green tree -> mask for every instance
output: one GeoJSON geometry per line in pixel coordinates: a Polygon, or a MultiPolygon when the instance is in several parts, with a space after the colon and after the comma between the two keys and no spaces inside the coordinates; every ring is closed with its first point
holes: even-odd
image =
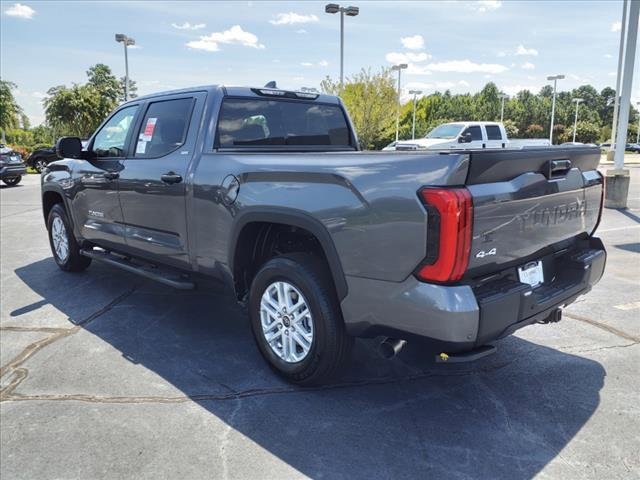
{"type": "MultiPolygon", "coordinates": [[[[133,99],[138,97],[137,92],[137,85],[135,81],[129,78],[129,89],[128,94],[129,100],[133,99]]],[[[125,77],[120,77],[119,81],[120,85],[120,93],[118,99],[121,103],[125,101],[125,77]]]]}
{"type": "Polygon", "coordinates": [[[88,82],[84,85],[74,84],[70,87],[58,86],[50,88],[43,103],[45,108],[46,123],[55,130],[57,135],[73,135],[85,137],[91,134],[117,105],[121,90],[120,82],[111,72],[108,66],[101,64],[96,64],[87,71],[88,82]]]}
{"type": "Polygon", "coordinates": [[[347,79],[343,87],[328,76],[321,83],[322,91],[340,96],[349,113],[363,148],[369,149],[380,148],[392,140],[395,130],[395,125],[397,94],[391,72],[386,68],[377,73],[372,73],[370,69],[362,71],[347,79]]]}
{"type": "Polygon", "coordinates": [[[4,131],[13,128],[19,127],[20,123],[20,115],[22,114],[22,110],[16,101],[12,91],[14,89],[18,87],[12,82],[0,80],[0,128],[4,131]]]}

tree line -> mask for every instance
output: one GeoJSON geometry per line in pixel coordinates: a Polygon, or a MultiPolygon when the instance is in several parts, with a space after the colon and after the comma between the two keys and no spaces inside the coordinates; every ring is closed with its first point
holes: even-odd
{"type": "MultiPolygon", "coordinates": [[[[117,105],[124,100],[124,78],[118,79],[107,65],[97,64],[87,69],[87,81],[83,84],[61,85],[50,88],[43,100],[45,123],[32,128],[27,117],[16,101],[12,91],[18,87],[9,81],[0,80],[0,126],[8,143],[27,151],[54,143],[56,138],[65,135],[88,137],[117,105]]],[[[351,77],[342,85],[328,77],[322,81],[320,87],[323,92],[340,96],[349,112],[361,142],[366,149],[380,149],[394,140],[397,108],[397,85],[389,68],[374,72],[370,69],[364,69],[351,77]]],[[[615,90],[607,86],[599,92],[591,85],[584,85],[570,91],[562,91],[557,93],[554,133],[554,144],[572,140],[575,109],[573,98],[582,98],[575,140],[586,143],[605,142],[610,139],[615,90]]],[[[416,101],[416,137],[423,136],[438,125],[453,121],[499,121],[501,109],[500,90],[494,82],[488,82],[479,93],[453,94],[448,90],[423,96],[416,101]]],[[[504,102],[504,123],[510,138],[548,138],[553,90],[549,84],[536,93],[524,89],[504,102]]],[[[411,139],[413,115],[413,100],[408,100],[400,106],[399,137],[403,139],[411,139]]],[[[629,117],[628,142],[635,142],[639,113],[632,105],[629,117]]],[[[135,82],[130,80],[129,97],[135,99],[137,88],[135,82]]]]}
{"type": "MultiPolygon", "coordinates": [[[[380,149],[395,139],[397,100],[397,83],[389,69],[383,69],[377,72],[365,69],[348,79],[343,86],[329,77],[321,82],[321,89],[326,93],[340,95],[350,114],[361,142],[367,149],[380,149]]],[[[572,140],[575,110],[574,98],[581,98],[576,134],[576,141],[587,143],[606,142],[610,139],[613,114],[614,89],[607,87],[598,92],[592,85],[584,85],[570,91],[557,92],[554,126],[554,144],[572,140]]],[[[494,82],[488,82],[479,93],[453,94],[448,90],[420,97],[416,103],[416,137],[421,137],[440,124],[455,121],[499,121],[501,112],[500,90],[494,82]]],[[[524,89],[504,102],[504,123],[510,138],[548,138],[549,134],[553,89],[549,84],[536,93],[524,89]]],[[[410,139],[412,133],[413,111],[413,99],[400,105],[399,139],[410,139]]],[[[637,129],[638,112],[632,105],[629,118],[628,142],[635,142],[637,129]]]]}

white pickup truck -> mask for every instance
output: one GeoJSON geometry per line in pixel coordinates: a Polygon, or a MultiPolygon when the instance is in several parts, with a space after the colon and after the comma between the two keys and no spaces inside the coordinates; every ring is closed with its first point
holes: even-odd
{"type": "Polygon", "coordinates": [[[385,150],[412,151],[418,150],[479,149],[498,149],[547,146],[551,144],[548,139],[509,139],[503,124],[499,122],[453,122],[440,125],[428,133],[425,137],[412,140],[400,141],[385,148],[385,150]]]}

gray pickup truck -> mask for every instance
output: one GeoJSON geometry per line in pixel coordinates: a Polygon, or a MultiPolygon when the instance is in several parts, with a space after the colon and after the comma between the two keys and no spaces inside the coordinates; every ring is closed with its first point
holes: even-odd
{"type": "Polygon", "coordinates": [[[348,357],[354,337],[384,337],[383,346],[391,355],[412,338],[430,339],[443,359],[462,361],[478,358],[494,349],[489,343],[529,324],[559,321],[562,308],[589,290],[602,277],[606,255],[602,242],[594,236],[602,212],[603,179],[598,170],[599,148],[570,147],[432,152],[360,152],[357,137],[339,97],[276,89],[209,86],[145,96],[121,105],[96,131],[84,149],[77,137],[63,137],[56,144],[61,160],[49,164],[42,174],[42,204],[54,259],[62,270],[78,273],[95,259],[181,289],[206,288],[205,277],[224,283],[247,308],[257,346],[270,365],[291,381],[308,385],[326,381],[348,357]]]}

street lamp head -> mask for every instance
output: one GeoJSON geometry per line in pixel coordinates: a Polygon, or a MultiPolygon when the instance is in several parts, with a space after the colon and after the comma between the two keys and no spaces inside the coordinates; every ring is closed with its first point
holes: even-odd
{"type": "Polygon", "coordinates": [[[582,98],[573,98],[572,101],[578,103],[582,102],[585,100],[582,98]]]}
{"type": "Polygon", "coordinates": [[[419,95],[423,93],[422,91],[418,90],[410,90],[408,93],[411,95],[419,95]]]}
{"type": "Polygon", "coordinates": [[[549,76],[548,75],[547,80],[551,81],[554,80],[560,80],[565,78],[565,75],[559,74],[560,75],[555,75],[549,76]]]}
{"type": "Polygon", "coordinates": [[[358,7],[350,6],[344,10],[344,13],[348,16],[357,16],[359,13],[359,9],[358,7]]]}
{"type": "Polygon", "coordinates": [[[510,96],[506,94],[501,92],[499,95],[499,98],[502,99],[508,99],[509,97],[510,96]]]}
{"type": "Polygon", "coordinates": [[[334,14],[339,12],[340,11],[340,7],[338,4],[330,3],[332,4],[327,4],[325,7],[325,12],[330,14],[334,14]]]}
{"type": "Polygon", "coordinates": [[[135,45],[135,40],[133,38],[127,37],[127,38],[126,42],[125,42],[127,46],[131,46],[135,45]]]}
{"type": "Polygon", "coordinates": [[[115,41],[118,42],[125,42],[127,38],[126,35],[122,34],[115,34],[115,41]]]}
{"type": "Polygon", "coordinates": [[[399,64],[391,67],[392,71],[393,69],[394,71],[408,68],[408,65],[406,64],[399,64]]]}

